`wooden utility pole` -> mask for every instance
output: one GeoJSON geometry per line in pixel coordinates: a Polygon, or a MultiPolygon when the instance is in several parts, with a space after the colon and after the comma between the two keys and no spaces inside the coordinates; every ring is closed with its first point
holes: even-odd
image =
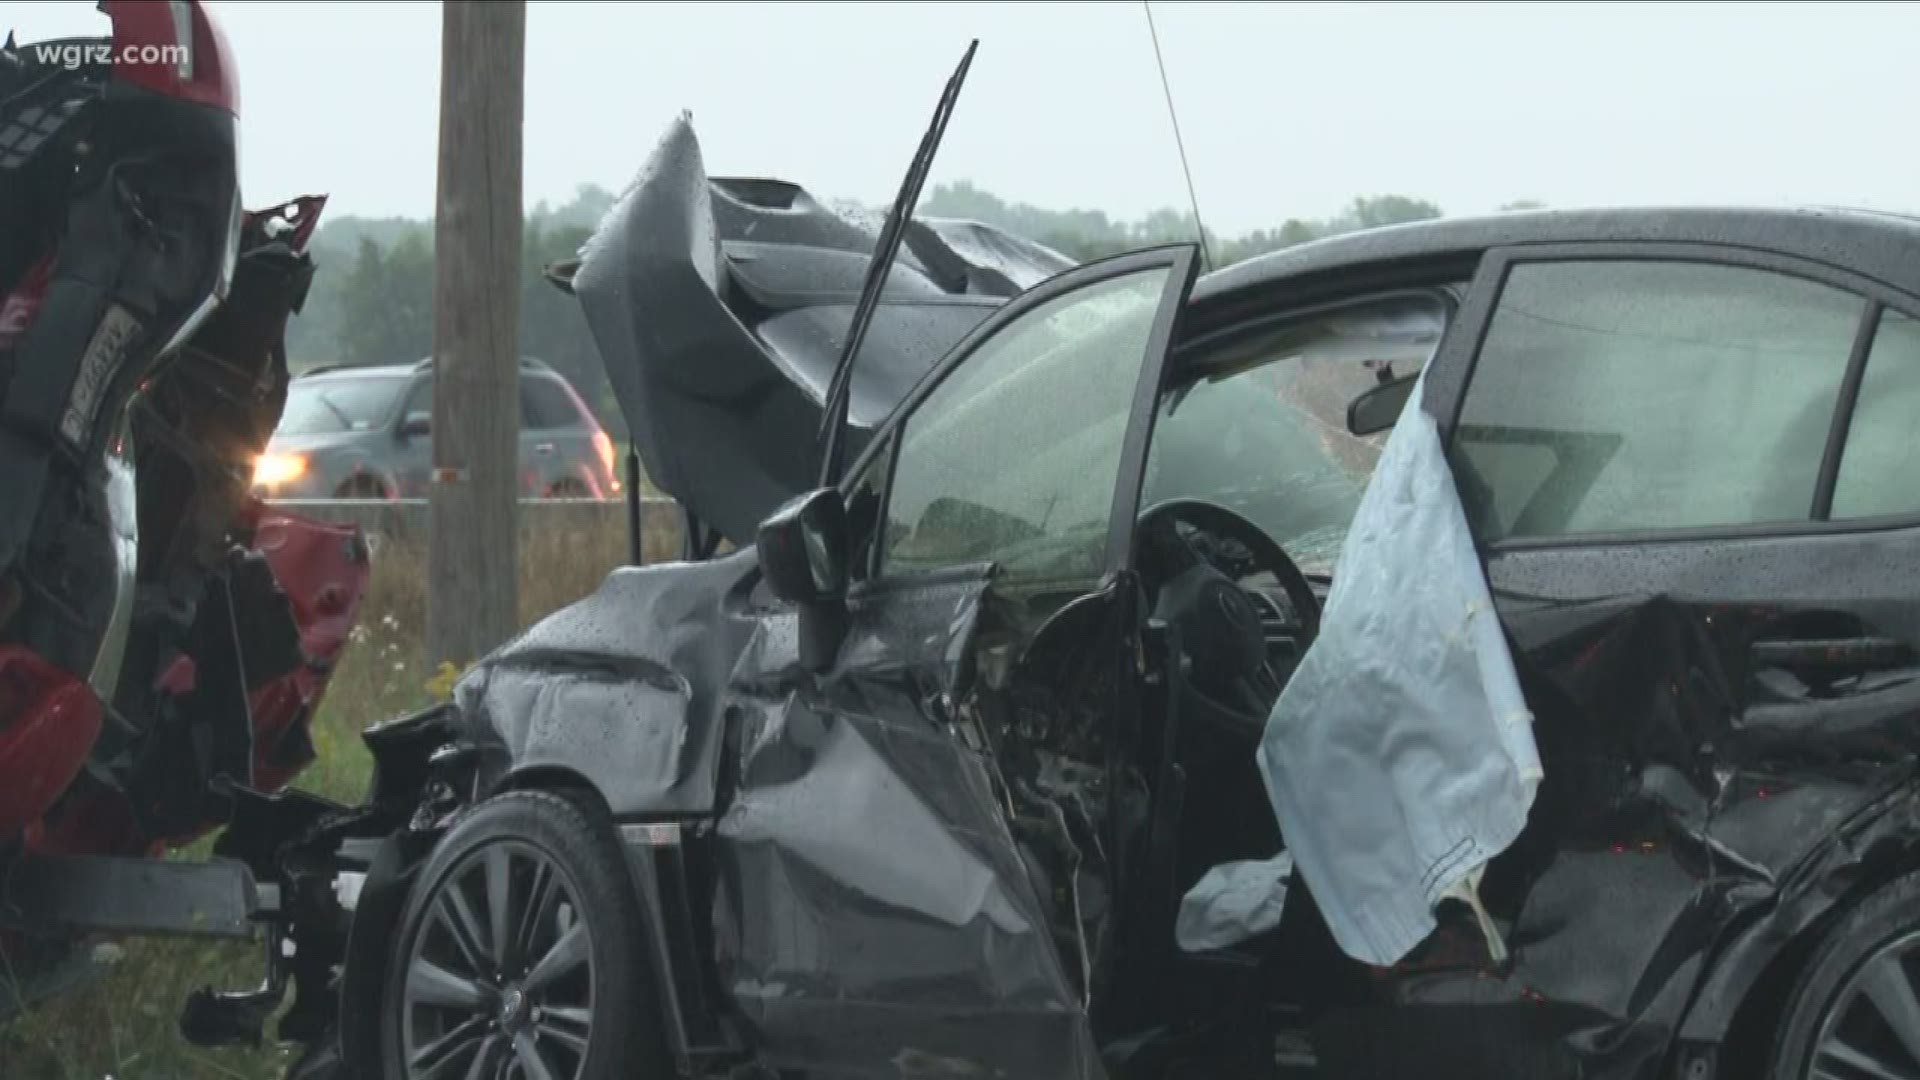
{"type": "Polygon", "coordinates": [[[502,642],[516,628],[518,509],[518,348],[522,211],[522,150],[525,0],[444,0],[437,206],[435,224],[435,310],[428,639],[430,661],[472,662],[502,642]]]}

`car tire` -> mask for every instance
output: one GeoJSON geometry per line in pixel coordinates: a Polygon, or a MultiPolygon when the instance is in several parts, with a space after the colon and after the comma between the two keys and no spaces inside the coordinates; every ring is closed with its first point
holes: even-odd
{"type": "Polygon", "coordinates": [[[1812,954],[1786,1004],[1776,1039],[1769,1076],[1773,1080],[1804,1080],[1818,1076],[1920,1075],[1920,873],[1910,873],[1878,888],[1839,918],[1812,954]]]}
{"type": "Polygon", "coordinates": [[[403,913],[383,993],[381,1022],[384,1071],[389,1080],[408,1080],[439,1075],[604,1080],[670,1075],[660,1009],[646,957],[643,918],[610,822],[598,807],[551,791],[514,791],[482,803],[450,830],[423,864],[403,913]]]}

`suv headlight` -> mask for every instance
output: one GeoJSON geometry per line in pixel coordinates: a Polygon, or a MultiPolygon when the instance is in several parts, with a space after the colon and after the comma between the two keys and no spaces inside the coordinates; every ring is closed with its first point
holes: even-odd
{"type": "Polygon", "coordinates": [[[253,477],[253,486],[271,488],[286,484],[298,479],[306,473],[308,466],[307,458],[302,454],[266,452],[257,457],[253,477]]]}

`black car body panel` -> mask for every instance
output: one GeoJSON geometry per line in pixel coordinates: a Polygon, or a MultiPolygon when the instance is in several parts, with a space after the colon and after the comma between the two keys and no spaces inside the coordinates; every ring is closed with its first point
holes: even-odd
{"type": "Polygon", "coordinates": [[[945,734],[940,703],[967,695],[965,664],[989,573],[984,567],[917,585],[909,595],[864,595],[851,602],[851,627],[840,665],[814,686],[798,679],[797,628],[790,612],[768,618],[735,679],[760,683],[760,693],[741,697],[732,799],[715,827],[717,957],[721,982],[762,1059],[782,1067],[876,1075],[934,1067],[942,1061],[976,1063],[1006,1075],[1095,1076],[1098,1056],[1079,993],[1048,933],[1051,920],[999,807],[988,758],[945,734]]]}
{"type": "MultiPolygon", "coordinates": [[[[651,480],[737,545],[747,543],[760,520],[779,503],[812,485],[819,465],[798,448],[812,446],[826,389],[873,250],[879,223],[830,209],[794,185],[770,180],[708,179],[691,125],[683,117],[671,125],[637,180],[588,241],[573,281],[651,480]]],[[[880,422],[921,374],[1007,297],[1073,264],[1046,248],[975,223],[915,220],[908,230],[902,256],[893,268],[852,383],[851,414],[856,434],[880,422]]]]}
{"type": "Polygon", "coordinates": [[[486,659],[458,687],[460,714],[472,741],[496,760],[502,775],[553,768],[575,773],[592,783],[618,816],[714,813],[732,673],[758,626],[739,591],[750,580],[751,553],[715,561],[618,570],[592,595],[538,623],[486,659]]]}
{"type": "Polygon", "coordinates": [[[939,702],[966,696],[968,648],[990,569],[984,566],[916,587],[910,595],[872,593],[852,600],[850,634],[837,669],[817,679],[799,666],[797,617],[764,595],[753,551],[719,560],[619,570],[592,596],[538,624],[475,668],[455,692],[462,742],[479,750],[489,789],[560,779],[590,783],[622,821],[712,817],[711,851],[717,880],[712,915],[719,983],[760,1056],[785,1067],[887,1071],[906,1038],[920,1061],[963,1060],[983,1054],[1010,1075],[1095,1075],[1097,1056],[1079,996],[1048,935],[1049,918],[995,803],[988,758],[942,734],[939,702]],[[847,1039],[847,1025],[873,1029],[871,1039],[847,1039]]]}

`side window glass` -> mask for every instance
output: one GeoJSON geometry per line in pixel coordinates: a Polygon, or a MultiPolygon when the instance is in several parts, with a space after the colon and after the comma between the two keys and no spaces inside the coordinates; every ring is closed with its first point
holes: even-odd
{"type": "Polygon", "coordinates": [[[1129,415],[1168,268],[1154,267],[1091,284],[1042,304],[1005,326],[964,358],[904,421],[887,511],[881,564],[886,572],[922,570],[986,561],[999,563],[1001,583],[1095,581],[1101,570],[1129,415]]]}
{"type": "Polygon", "coordinates": [[[1920,507],[1920,443],[1912,435],[1913,418],[1920,413],[1920,320],[1888,310],[1882,316],[1868,359],[1840,464],[1830,517],[1840,519],[1911,513],[1920,507]]]}
{"type": "Polygon", "coordinates": [[[402,419],[414,413],[425,413],[431,415],[433,407],[433,398],[434,380],[430,375],[417,380],[408,394],[402,415],[402,419]]]}
{"type": "Polygon", "coordinates": [[[1452,451],[1456,477],[1477,534],[1483,539],[1798,521],[1807,521],[1837,396],[1865,302],[1851,293],[1776,272],[1710,264],[1652,261],[1520,263],[1510,271],[1471,377],[1452,451]]]}
{"type": "Polygon", "coordinates": [[[537,430],[545,426],[537,421],[532,399],[530,381],[523,376],[519,381],[520,427],[523,432],[537,430]]]}
{"type": "Polygon", "coordinates": [[[548,430],[575,426],[579,421],[579,415],[567,393],[560,385],[548,378],[522,378],[521,383],[522,423],[525,428],[536,430],[548,430]]]}

